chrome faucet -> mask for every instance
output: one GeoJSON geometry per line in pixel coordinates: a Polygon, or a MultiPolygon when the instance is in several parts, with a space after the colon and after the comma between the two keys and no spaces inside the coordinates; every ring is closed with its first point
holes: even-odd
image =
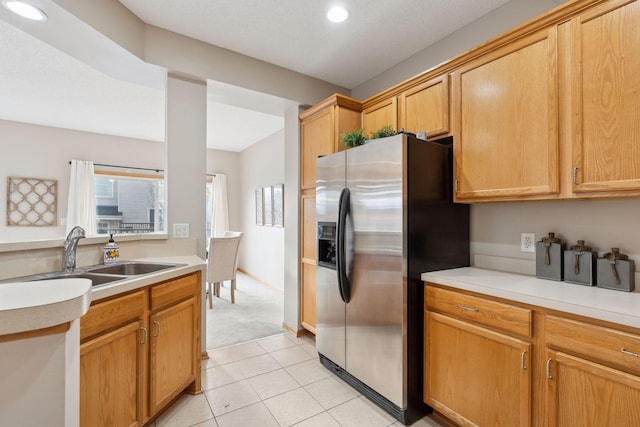
{"type": "Polygon", "coordinates": [[[75,270],[76,265],[76,250],[78,243],[81,238],[85,238],[85,230],[79,226],[75,226],[68,234],[64,243],[63,250],[64,250],[63,257],[63,271],[67,272],[75,270]]]}

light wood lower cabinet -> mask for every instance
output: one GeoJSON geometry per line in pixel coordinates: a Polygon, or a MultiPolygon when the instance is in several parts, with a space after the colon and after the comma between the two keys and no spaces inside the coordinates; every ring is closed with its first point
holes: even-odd
{"type": "Polygon", "coordinates": [[[548,362],[547,412],[547,423],[548,427],[565,426],[597,427],[606,426],[640,426],[640,377],[623,372],[612,368],[561,352],[548,350],[548,362]]]}
{"type": "Polygon", "coordinates": [[[124,295],[93,303],[89,310],[80,320],[81,349],[80,354],[80,383],[81,391],[80,414],[81,426],[91,427],[110,426],[141,426],[147,424],[185,390],[195,393],[201,392],[200,376],[200,323],[201,273],[197,272],[158,284],[124,295]]]}
{"type": "Polygon", "coordinates": [[[120,328],[102,335],[83,344],[80,351],[80,425],[85,426],[128,426],[132,427],[141,425],[140,390],[141,356],[145,347],[139,342],[140,322],[134,321],[120,328]]]}
{"type": "Polygon", "coordinates": [[[151,412],[155,413],[171,402],[178,392],[185,389],[195,379],[196,369],[193,351],[196,344],[192,331],[199,327],[195,324],[196,298],[191,298],[183,302],[163,310],[151,316],[150,328],[152,332],[151,336],[150,367],[150,402],[151,412]]]}
{"type": "Polygon", "coordinates": [[[640,426],[640,335],[586,322],[548,315],[545,320],[546,365],[545,370],[547,395],[546,401],[547,426],[640,426]]]}
{"type": "Polygon", "coordinates": [[[427,283],[425,295],[424,402],[456,424],[467,426],[534,426],[563,427],[640,426],[640,330],[539,307],[494,298],[427,283]]]}
{"type": "Polygon", "coordinates": [[[531,344],[522,340],[440,314],[426,311],[425,371],[425,402],[450,419],[461,425],[496,426],[529,426],[531,418],[531,373],[530,367],[531,344]]]}

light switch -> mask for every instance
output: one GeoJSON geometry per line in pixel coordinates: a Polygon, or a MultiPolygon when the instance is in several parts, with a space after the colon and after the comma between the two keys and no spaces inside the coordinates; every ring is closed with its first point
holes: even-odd
{"type": "Polygon", "coordinates": [[[189,238],[190,236],[189,224],[174,224],[173,227],[173,237],[176,238],[189,238]]]}

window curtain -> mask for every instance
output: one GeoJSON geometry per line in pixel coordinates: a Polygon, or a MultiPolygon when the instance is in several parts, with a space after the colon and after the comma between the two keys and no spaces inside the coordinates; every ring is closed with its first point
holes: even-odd
{"type": "Polygon", "coordinates": [[[227,188],[226,174],[215,173],[217,174],[213,178],[213,193],[211,199],[212,203],[211,212],[211,229],[212,237],[222,237],[225,231],[229,229],[227,188]]]}
{"type": "Polygon", "coordinates": [[[95,235],[97,231],[96,216],[95,190],[94,185],[94,165],[92,161],[72,160],[71,164],[66,226],[67,233],[75,226],[81,226],[85,231],[86,235],[95,235]]]}

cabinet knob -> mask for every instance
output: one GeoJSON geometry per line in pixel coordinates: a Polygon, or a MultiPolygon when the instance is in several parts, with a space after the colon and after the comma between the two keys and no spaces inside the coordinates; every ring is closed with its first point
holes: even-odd
{"type": "Polygon", "coordinates": [[[574,167],[573,172],[573,181],[574,185],[579,185],[577,180],[578,168],[579,167],[574,167]]]}
{"type": "Polygon", "coordinates": [[[549,358],[546,363],[546,373],[547,379],[553,379],[552,375],[551,374],[551,364],[552,360],[553,359],[549,358]]]}
{"type": "Polygon", "coordinates": [[[526,370],[527,369],[526,364],[526,358],[527,350],[524,350],[521,355],[521,368],[522,370],[526,370]]]}

